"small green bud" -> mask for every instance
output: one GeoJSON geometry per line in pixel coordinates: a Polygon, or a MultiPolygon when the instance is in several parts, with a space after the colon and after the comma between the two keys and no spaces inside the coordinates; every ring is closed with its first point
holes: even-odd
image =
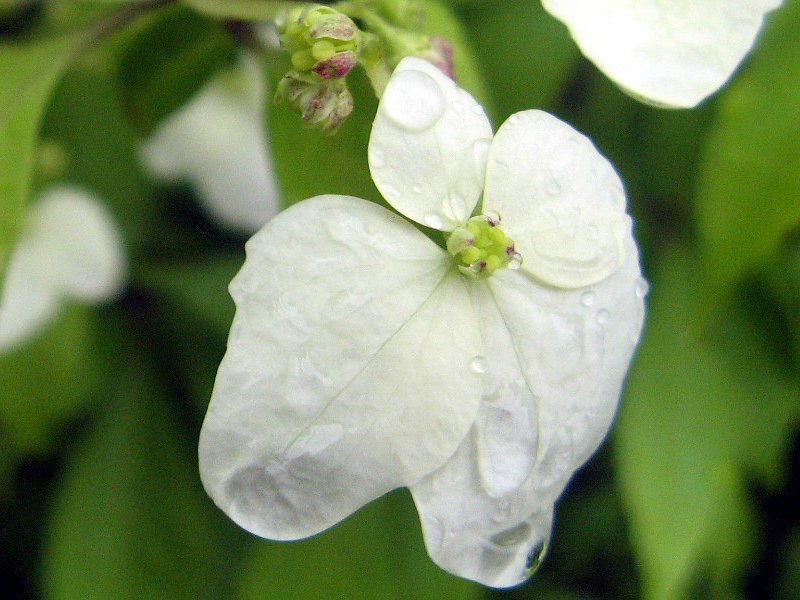
{"type": "Polygon", "coordinates": [[[343,78],[357,64],[361,43],[361,32],[350,18],[330,7],[318,5],[306,5],[287,11],[276,22],[280,43],[290,54],[293,67],[300,73],[312,72],[324,79],[343,78]]]}

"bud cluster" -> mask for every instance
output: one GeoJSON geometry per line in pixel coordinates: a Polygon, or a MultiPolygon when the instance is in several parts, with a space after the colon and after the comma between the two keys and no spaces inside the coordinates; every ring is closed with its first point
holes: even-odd
{"type": "Polygon", "coordinates": [[[515,251],[514,242],[500,229],[500,219],[496,216],[484,215],[471,218],[465,225],[457,228],[451,233],[447,240],[447,250],[456,259],[459,270],[464,274],[470,277],[487,276],[504,267],[514,268],[518,267],[521,261],[521,255],[515,251]]]}

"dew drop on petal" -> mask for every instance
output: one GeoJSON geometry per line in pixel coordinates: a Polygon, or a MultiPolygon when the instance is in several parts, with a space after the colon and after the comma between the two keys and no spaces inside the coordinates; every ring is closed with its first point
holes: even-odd
{"type": "Polygon", "coordinates": [[[595,292],[591,291],[587,291],[582,294],[581,299],[581,305],[588,307],[592,306],[595,302],[596,297],[595,292]]]}
{"type": "Polygon", "coordinates": [[[491,540],[495,545],[506,547],[511,546],[515,546],[527,540],[531,532],[531,526],[524,522],[505,531],[502,531],[492,536],[491,540]]]}
{"type": "Polygon", "coordinates": [[[636,284],[635,293],[637,298],[644,298],[648,294],[649,290],[649,285],[647,281],[641,278],[636,284]]]}
{"type": "Polygon", "coordinates": [[[485,174],[489,150],[491,146],[491,139],[479,139],[474,142],[472,147],[476,170],[479,179],[483,181],[485,174]]]}
{"type": "Polygon", "coordinates": [[[422,187],[419,185],[414,185],[412,189],[413,189],[413,192],[417,194],[421,194],[422,192],[422,187]]]}
{"type": "Polygon", "coordinates": [[[424,217],[424,223],[429,227],[436,229],[441,229],[443,226],[443,221],[441,216],[437,213],[433,212],[428,212],[424,217]]]}
{"type": "Polygon", "coordinates": [[[549,195],[554,196],[560,194],[561,190],[560,184],[552,177],[545,186],[545,190],[549,195]]]}
{"type": "Polygon", "coordinates": [[[475,356],[470,362],[469,368],[473,372],[477,374],[482,374],[486,372],[488,367],[488,364],[486,360],[483,356],[475,356]]]}
{"type": "Polygon", "coordinates": [[[521,266],[523,258],[519,252],[515,252],[511,258],[508,264],[508,268],[512,270],[518,270],[521,266]]]}
{"type": "Polygon", "coordinates": [[[433,126],[444,114],[445,106],[445,97],[437,82],[430,76],[420,71],[411,71],[395,72],[381,100],[381,109],[384,115],[399,127],[414,132],[423,131],[433,126]]]}
{"type": "Polygon", "coordinates": [[[455,221],[459,222],[464,220],[466,216],[466,204],[462,197],[456,194],[449,194],[442,205],[442,210],[445,216],[451,221],[455,221]]]}
{"type": "Polygon", "coordinates": [[[544,541],[540,541],[537,545],[533,547],[526,560],[526,568],[525,573],[526,577],[533,575],[538,569],[542,563],[548,547],[544,541]]]}
{"type": "Polygon", "coordinates": [[[610,316],[609,312],[605,309],[602,309],[597,312],[596,319],[597,323],[601,325],[607,324],[609,322],[610,316]]]}
{"type": "Polygon", "coordinates": [[[485,114],[483,109],[480,105],[476,104],[475,103],[472,107],[472,112],[477,115],[481,115],[485,114]]]}

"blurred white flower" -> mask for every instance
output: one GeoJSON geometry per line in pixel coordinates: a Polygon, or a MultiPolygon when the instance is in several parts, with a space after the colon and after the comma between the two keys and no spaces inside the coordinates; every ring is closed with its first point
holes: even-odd
{"type": "Polygon", "coordinates": [[[765,14],[781,5],[782,0],[542,0],[544,7],[552,14],[565,23],[584,55],[628,93],[646,102],[665,107],[680,108],[693,107],[724,85],[752,47],[762,25],[765,14]]]}
{"type": "Polygon", "coordinates": [[[56,316],[63,302],[70,299],[93,304],[111,299],[121,291],[126,278],[126,266],[122,237],[112,217],[101,203],[89,193],[73,187],[59,186],[48,190],[31,205],[26,224],[14,249],[6,272],[0,305],[0,352],[6,351],[20,344],[37,333],[56,316]]]}
{"type": "Polygon", "coordinates": [[[236,68],[219,74],[210,81],[183,107],[165,120],[142,146],[140,156],[147,169],[157,178],[169,181],[186,180],[193,186],[207,215],[223,227],[244,233],[254,233],[277,212],[280,202],[264,132],[264,111],[265,81],[255,58],[245,57],[236,68]]]}
{"type": "Polygon", "coordinates": [[[553,506],[572,474],[598,446],[612,422],[623,380],[641,331],[645,290],[621,183],[613,168],[585,137],[551,115],[534,110],[513,114],[494,137],[482,107],[428,61],[407,57],[397,68],[382,96],[370,139],[369,164],[376,186],[395,209],[414,221],[445,232],[448,250],[444,251],[404,218],[371,202],[344,196],[321,196],[298,203],[276,217],[248,242],[246,263],[229,288],[238,307],[199,441],[200,472],[208,493],[231,518],[251,532],[272,539],[297,539],[318,533],[389,490],[408,485],[419,511],[429,555],[446,571],[493,586],[506,587],[521,583],[539,562],[550,534],[553,506]],[[484,217],[469,218],[483,193],[484,217]]]}

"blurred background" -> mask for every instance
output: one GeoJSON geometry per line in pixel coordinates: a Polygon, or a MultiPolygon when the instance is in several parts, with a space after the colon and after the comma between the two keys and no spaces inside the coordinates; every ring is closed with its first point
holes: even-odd
{"type": "MultiPolygon", "coordinates": [[[[667,111],[628,98],[580,54],[566,29],[535,2],[427,1],[426,32],[447,36],[454,44],[457,78],[483,103],[496,127],[515,111],[542,107],[582,130],[616,166],[626,186],[650,289],[646,328],[611,435],[591,461],[578,472],[559,503],[548,556],[529,583],[509,591],[490,590],[441,572],[427,557],[411,496],[403,489],[377,500],[338,526],[310,540],[286,544],[260,540],[235,527],[204,494],[197,472],[197,438],[234,311],[226,286],[242,263],[249,225],[221,218],[214,202],[213,160],[227,160],[222,177],[246,187],[252,172],[226,150],[254,134],[267,140],[265,200],[277,209],[319,193],[340,193],[381,201],[367,171],[366,146],[377,101],[360,69],[348,77],[356,109],[333,138],[305,128],[296,114],[270,101],[277,80],[286,70],[284,59],[269,49],[269,30],[213,17],[176,3],[96,2],[6,2],[0,4],[0,219],[8,243],[21,195],[31,199],[55,184],[69,183],[90,191],[107,206],[123,235],[128,281],[119,296],[96,307],[66,300],[54,320],[0,356],[0,575],[5,597],[23,599],[259,599],[282,598],[559,599],[800,598],[800,80],[800,0],[789,0],[769,17],[755,49],[728,85],[695,110],[667,111]],[[142,148],[219,79],[232,104],[255,115],[252,127],[228,145],[214,132],[184,138],[186,156],[206,148],[208,161],[158,170],[142,148]],[[267,75],[255,94],[240,82],[242,49],[257,46],[264,55],[267,75]]],[[[167,149],[177,162],[185,152],[167,149]]]]}

